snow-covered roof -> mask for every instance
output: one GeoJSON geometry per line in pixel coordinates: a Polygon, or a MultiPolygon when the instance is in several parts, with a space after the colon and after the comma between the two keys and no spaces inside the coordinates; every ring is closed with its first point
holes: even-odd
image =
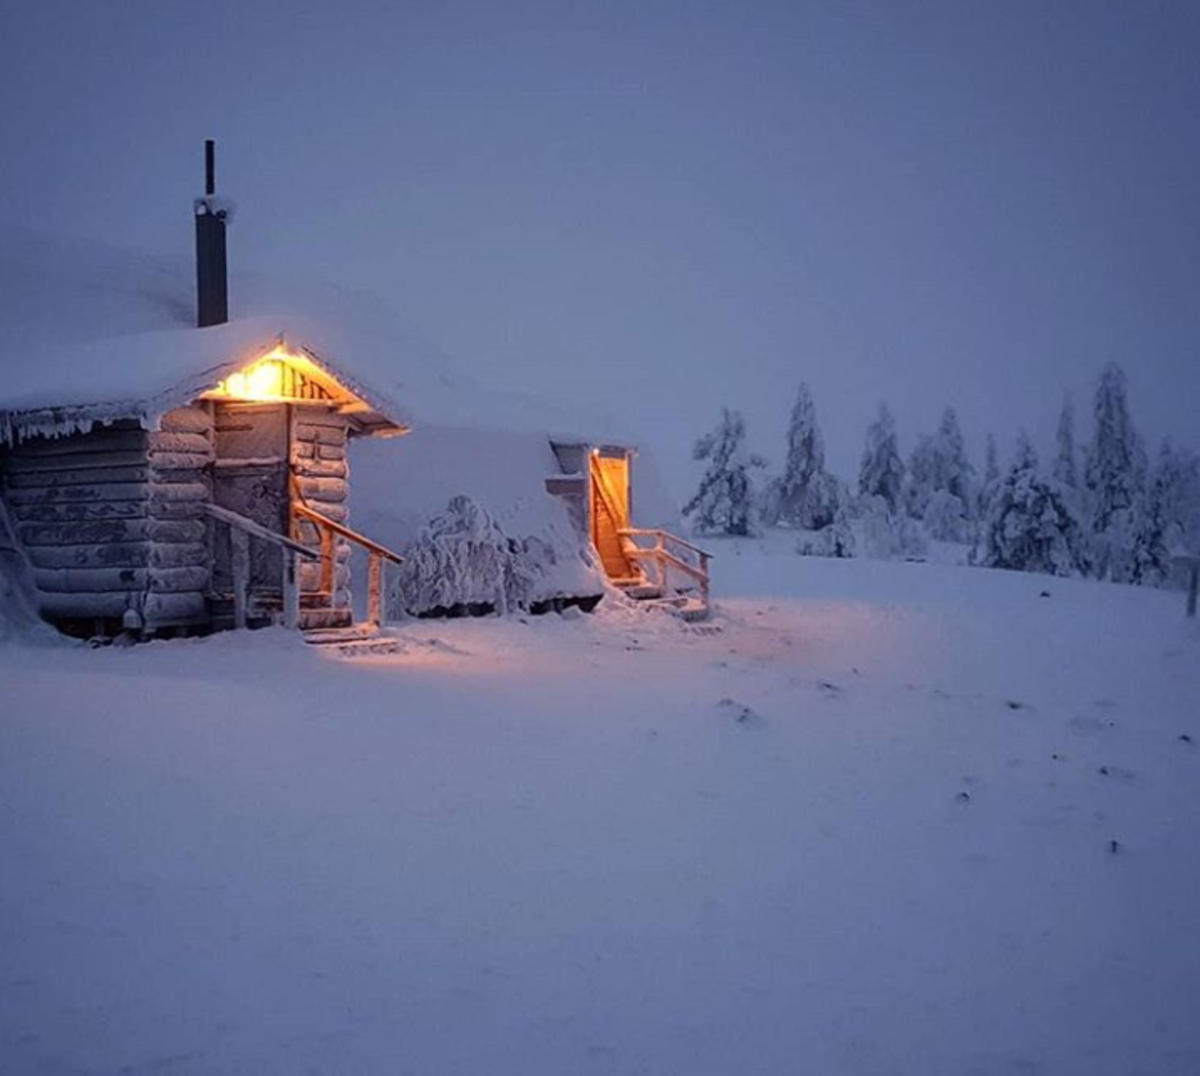
{"type": "Polygon", "coordinates": [[[282,316],[263,316],[201,329],[175,329],[22,351],[19,362],[9,361],[0,389],[0,443],[9,443],[15,433],[55,436],[87,429],[94,423],[134,419],[151,427],[164,412],[194,400],[216,387],[231,374],[280,347],[302,355],[352,393],[370,409],[359,416],[364,427],[396,430],[405,426],[399,407],[363,382],[319,346],[319,333],[282,316]]]}
{"type": "Polygon", "coordinates": [[[0,251],[0,411],[117,405],[139,418],[207,380],[212,373],[244,361],[281,336],[326,363],[337,380],[355,382],[365,395],[379,400],[385,414],[418,430],[432,425],[502,432],[537,433],[554,440],[636,445],[637,439],[610,416],[598,412],[587,399],[548,400],[537,395],[477,385],[415,327],[376,297],[326,284],[251,273],[230,274],[231,321],[225,326],[195,329],[194,266],[189,258],[145,255],[89,240],[57,237],[13,227],[0,251]]]}

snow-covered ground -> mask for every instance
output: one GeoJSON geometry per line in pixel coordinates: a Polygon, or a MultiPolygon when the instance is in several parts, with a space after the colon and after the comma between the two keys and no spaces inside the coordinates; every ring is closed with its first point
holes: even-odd
{"type": "Polygon", "coordinates": [[[531,1074],[1191,1074],[1200,1070],[1200,628],[1184,619],[1181,594],[950,567],[804,559],[746,541],[717,544],[718,632],[612,606],[594,616],[408,623],[394,630],[402,652],[372,659],[338,660],[275,632],[99,651],[50,645],[0,647],[0,1073],[531,1074]]]}

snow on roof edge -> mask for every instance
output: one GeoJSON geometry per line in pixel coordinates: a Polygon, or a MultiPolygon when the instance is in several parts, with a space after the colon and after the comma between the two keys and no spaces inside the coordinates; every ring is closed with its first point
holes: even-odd
{"type": "MultiPolygon", "coordinates": [[[[213,327],[227,332],[207,338],[197,352],[197,361],[209,362],[211,354],[238,350],[238,357],[227,359],[185,376],[144,397],[113,393],[113,398],[54,403],[48,401],[55,390],[43,390],[48,402],[37,403],[38,393],[0,409],[0,446],[12,444],[17,436],[61,437],[89,431],[94,425],[132,419],[148,429],[166,412],[196,399],[232,374],[278,347],[293,347],[370,406],[373,411],[401,432],[411,425],[403,409],[347,371],[306,340],[308,333],[287,331],[288,320],[260,317],[213,327]],[[262,342],[248,346],[237,344],[244,338],[256,338],[262,342]],[[263,326],[282,323],[282,328],[267,332],[263,326]]],[[[85,348],[95,363],[124,353],[127,348],[147,349],[161,344],[164,351],[185,334],[206,331],[188,329],[110,338],[88,343],[85,348]]],[[[47,354],[62,354],[67,348],[46,349],[47,354]]],[[[189,343],[201,343],[200,338],[191,336],[189,343]]]]}

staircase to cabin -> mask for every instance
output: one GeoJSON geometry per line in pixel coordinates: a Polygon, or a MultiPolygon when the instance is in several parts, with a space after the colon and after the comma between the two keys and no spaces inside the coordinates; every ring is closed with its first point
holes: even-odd
{"type": "Polygon", "coordinates": [[[214,590],[208,598],[214,628],[253,628],[278,624],[300,630],[307,641],[317,644],[356,644],[379,637],[383,623],[385,562],[402,563],[403,557],[320,513],[297,497],[291,507],[294,524],[316,530],[317,548],[274,531],[225,508],[211,504],[206,507],[211,519],[227,528],[231,548],[232,586],[228,592],[214,590]],[[352,609],[337,604],[336,562],[339,537],[366,550],[369,557],[368,620],[363,624],[354,624],[352,609]],[[255,541],[278,547],[281,557],[280,587],[251,587],[250,582],[251,545],[255,541]],[[316,590],[303,590],[300,563],[305,559],[320,566],[320,583],[316,590]]]}
{"type": "Polygon", "coordinates": [[[593,494],[593,540],[602,565],[610,582],[630,598],[673,613],[686,621],[706,620],[710,613],[710,553],[665,530],[628,527],[628,496],[613,488],[603,470],[593,465],[591,474],[593,494]]]}
{"type": "Polygon", "coordinates": [[[689,622],[706,620],[711,613],[709,565],[711,554],[666,531],[658,529],[622,528],[619,533],[623,546],[623,556],[635,569],[635,575],[609,580],[629,598],[672,613],[689,622]]]}

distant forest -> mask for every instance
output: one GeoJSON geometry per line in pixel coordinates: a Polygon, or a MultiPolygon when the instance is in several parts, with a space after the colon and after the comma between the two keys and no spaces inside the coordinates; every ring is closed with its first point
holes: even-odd
{"type": "Polygon", "coordinates": [[[683,509],[697,535],[757,536],[769,527],[796,531],[796,551],[803,555],[924,559],[934,542],[957,546],[960,559],[979,566],[1161,586],[1170,582],[1173,555],[1200,552],[1200,455],[1165,438],[1152,457],[1131,418],[1126,377],[1120,366],[1112,363],[1101,372],[1095,389],[1090,436],[1077,444],[1074,407],[1069,396],[1064,397],[1052,459],[1043,464],[1024,430],[1019,432],[1007,461],[1002,465],[995,437],[989,433],[982,471],[970,461],[956,410],[947,405],[936,431],[919,435],[907,459],[900,451],[895,418],[885,402],[868,428],[856,481],[849,482],[827,470],[823,436],[809,385],[801,382],[787,428],[781,472],[772,474],[765,459],[746,450],[746,423],[741,413],[725,407],[718,426],[695,442],[692,456],[707,465],[699,487],[683,509]]]}

